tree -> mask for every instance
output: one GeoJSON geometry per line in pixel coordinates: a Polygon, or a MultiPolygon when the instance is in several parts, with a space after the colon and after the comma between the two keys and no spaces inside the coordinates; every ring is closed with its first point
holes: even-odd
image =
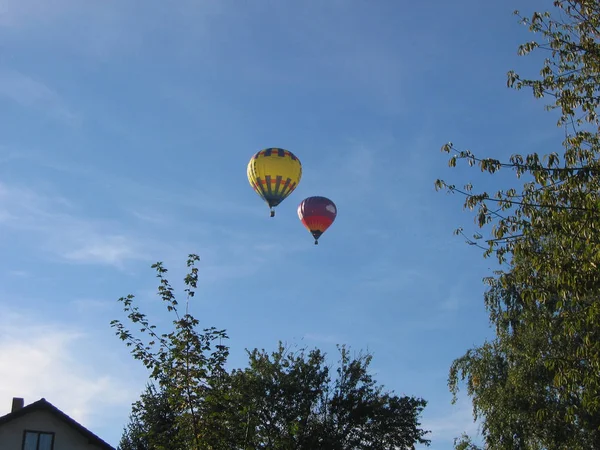
{"type": "Polygon", "coordinates": [[[469,436],[463,433],[460,438],[455,438],[454,440],[455,450],[480,450],[479,447],[474,444],[469,436]]]}
{"type": "MultiPolygon", "coordinates": [[[[459,376],[464,379],[467,375],[467,392],[472,396],[475,415],[481,414],[484,418],[482,426],[489,448],[532,449],[580,449],[599,448],[600,438],[600,415],[585,406],[583,387],[574,389],[554,382],[560,375],[561,366],[556,363],[574,355],[580,345],[578,338],[570,339],[564,327],[565,321],[551,312],[556,308],[548,304],[526,304],[513,286],[507,289],[494,285],[486,295],[486,304],[496,325],[497,336],[493,341],[471,350],[453,362],[450,373],[450,387],[453,394],[457,395],[459,376]]],[[[589,330],[589,335],[600,339],[600,329],[589,330]]],[[[579,370],[586,371],[584,358],[579,370]]]]}
{"type": "Polygon", "coordinates": [[[125,429],[117,450],[174,450],[186,448],[181,439],[176,417],[182,412],[172,409],[167,392],[162,388],[157,388],[153,383],[148,383],[139,400],[132,405],[132,412],[130,416],[130,421],[125,429]]]}
{"type": "MultiPolygon", "coordinates": [[[[524,79],[512,71],[508,72],[508,86],[517,89],[530,88],[536,98],[549,97],[553,100],[546,108],[559,112],[558,125],[566,130],[562,153],[514,155],[504,162],[494,158],[479,158],[468,150],[458,150],[450,143],[442,147],[443,152],[454,152],[449,162],[452,168],[461,159],[492,174],[500,170],[513,170],[518,179],[526,178],[525,182],[490,195],[486,192],[474,193],[472,184],[460,189],[441,180],[436,181],[436,188],[466,195],[465,207],[476,211],[476,222],[481,229],[492,226],[489,237],[478,233],[467,241],[485,249],[484,256],[495,255],[504,268],[485,280],[490,286],[485,303],[496,331],[495,339],[471,350],[454,362],[450,371],[449,386],[456,397],[459,380],[467,380],[467,391],[473,398],[474,415],[482,418],[486,446],[491,449],[516,448],[522,449],[599,448],[600,382],[600,276],[600,210],[599,121],[597,111],[600,100],[600,4],[595,0],[555,0],[554,5],[561,14],[535,13],[529,18],[518,17],[542,40],[528,42],[518,48],[522,56],[539,49],[550,52],[540,72],[541,79],[524,79]]],[[[466,446],[464,438],[457,444],[466,446]]]]}
{"type": "MultiPolygon", "coordinates": [[[[174,331],[159,333],[134,303],[133,294],[120,299],[129,320],[140,327],[139,332],[149,336],[147,343],[127,329],[118,319],[111,322],[118,336],[131,347],[133,356],[144,363],[158,387],[150,385],[133,407],[133,411],[121,442],[121,450],[170,450],[295,449],[301,450],[372,449],[412,449],[416,443],[429,444],[425,436],[428,432],[420,428],[419,417],[426,404],[425,400],[408,396],[399,397],[377,385],[368,370],[372,355],[359,355],[353,358],[345,347],[340,347],[340,360],[333,381],[323,353],[317,349],[292,352],[280,343],[278,349],[270,354],[263,350],[248,351],[249,361],[248,368],[225,370],[229,349],[221,341],[228,338],[224,330],[209,328],[196,331],[199,321],[187,312],[181,317],[173,290],[164,275],[167,271],[160,262],[154,265],[160,280],[159,295],[167,306],[167,310],[175,315],[174,331]]],[[[185,280],[188,301],[194,294],[197,281],[196,255],[189,255],[188,265],[191,269],[185,280]]]]}
{"type": "Polygon", "coordinates": [[[269,355],[266,351],[253,350],[249,353],[249,364],[247,368],[232,371],[227,388],[230,403],[228,423],[239,424],[237,442],[244,445],[234,445],[229,448],[330,450],[355,449],[410,449],[417,443],[430,444],[424,437],[427,432],[419,428],[418,417],[426,405],[425,400],[409,397],[399,397],[382,389],[373,379],[368,370],[373,355],[367,354],[352,358],[347,348],[338,346],[340,353],[335,380],[331,379],[330,369],[325,363],[325,356],[319,349],[301,349],[293,353],[280,343],[278,349],[269,355]]]}
{"type": "Polygon", "coordinates": [[[188,312],[189,301],[195,294],[198,278],[198,270],[195,264],[199,259],[198,255],[190,254],[186,263],[190,270],[184,280],[186,287],[184,291],[187,295],[186,310],[185,315],[180,315],[172,286],[165,277],[167,270],[160,261],[152,266],[156,271],[159,279],[158,295],[166,305],[167,310],[175,315],[173,331],[160,333],[156,331],[156,325],[151,325],[146,315],[139,310],[133,303],[135,296],[129,295],[119,299],[130,322],[139,326],[139,332],[148,335],[149,341],[145,342],[138,338],[118,320],[111,321],[111,326],[116,328],[116,335],[130,347],[134,358],[141,361],[150,372],[150,378],[157,382],[167,399],[170,408],[176,412],[177,439],[185,449],[203,449],[204,445],[203,423],[211,417],[210,412],[203,409],[209,404],[203,400],[210,397],[212,389],[226,372],[224,367],[229,353],[228,347],[222,344],[222,340],[228,338],[225,331],[213,327],[204,329],[200,333],[196,329],[200,322],[188,312]]]}

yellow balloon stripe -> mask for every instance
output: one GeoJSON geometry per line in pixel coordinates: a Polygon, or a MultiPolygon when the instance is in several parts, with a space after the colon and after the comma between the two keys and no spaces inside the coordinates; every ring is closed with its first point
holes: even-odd
{"type": "Polygon", "coordinates": [[[251,159],[247,168],[247,174],[250,184],[257,193],[271,208],[277,206],[288,196],[293,192],[299,183],[302,176],[302,167],[298,158],[291,152],[287,150],[276,148],[269,148],[257,152],[251,159]]]}

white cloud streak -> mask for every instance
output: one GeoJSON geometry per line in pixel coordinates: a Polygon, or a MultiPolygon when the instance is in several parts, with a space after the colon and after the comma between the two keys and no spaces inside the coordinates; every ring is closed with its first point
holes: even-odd
{"type": "Polygon", "coordinates": [[[0,70],[0,97],[11,100],[26,108],[33,108],[46,114],[54,118],[70,125],[78,125],[81,120],[80,116],[71,111],[59,94],[42,82],[20,72],[12,70],[0,70]]]}
{"type": "Polygon", "coordinates": [[[151,0],[147,0],[142,3],[116,0],[91,1],[69,0],[0,0],[0,29],[22,39],[73,51],[83,57],[98,61],[106,61],[114,56],[139,50],[150,36],[154,37],[164,31],[166,23],[172,24],[172,30],[182,36],[181,43],[185,43],[189,38],[207,32],[207,24],[210,17],[220,13],[225,2],[208,0],[181,0],[174,4],[151,0]]]}
{"type": "MultiPolygon", "coordinates": [[[[95,1],[57,0],[51,2],[42,0],[0,0],[0,26],[28,40],[39,41],[44,45],[69,49],[93,60],[109,60],[115,56],[150,49],[148,42],[163,37],[162,41],[174,43],[170,54],[186,62],[193,58],[201,58],[209,61],[210,65],[229,64],[235,59],[235,72],[246,78],[263,83],[319,85],[324,82],[360,99],[361,103],[395,112],[405,110],[406,77],[416,69],[405,61],[414,44],[407,43],[398,48],[373,37],[370,32],[356,33],[365,17],[361,14],[362,2],[353,2],[350,8],[344,3],[309,2],[296,5],[273,3],[240,5],[236,2],[221,0],[180,0],[174,4],[149,0],[140,4],[115,0],[95,1]],[[263,55],[265,44],[260,43],[246,47],[240,55],[222,60],[225,53],[220,46],[212,43],[236,38],[251,43],[242,31],[231,33],[222,30],[234,29],[241,30],[250,29],[262,20],[288,25],[277,31],[284,43],[292,46],[302,41],[307,53],[285,62],[271,63],[263,55]],[[336,27],[329,26],[332,20],[336,20],[336,27]]],[[[427,38],[426,34],[417,38],[413,29],[412,34],[417,41],[427,38]]]]}
{"type": "Polygon", "coordinates": [[[76,10],[81,3],[76,0],[55,0],[51,1],[43,0],[0,0],[0,26],[14,28],[23,26],[27,24],[36,24],[55,21],[56,19],[76,10]]]}
{"type": "Polygon", "coordinates": [[[318,333],[308,333],[304,335],[304,339],[315,342],[319,344],[331,344],[335,345],[338,344],[342,344],[346,341],[339,336],[332,334],[325,334],[316,332],[318,333]]]}
{"type": "Polygon", "coordinates": [[[72,212],[75,208],[68,200],[60,196],[44,195],[32,190],[0,184],[0,217],[4,218],[0,225],[14,232],[27,232],[32,240],[39,240],[42,249],[51,252],[66,261],[111,265],[120,268],[127,262],[133,260],[142,260],[148,257],[147,252],[149,243],[119,229],[118,224],[100,220],[96,221],[83,219],[72,212]]]}
{"type": "Polygon", "coordinates": [[[4,312],[0,321],[0,408],[0,414],[8,414],[12,397],[24,397],[26,405],[43,397],[72,417],[86,426],[93,424],[93,418],[99,415],[110,416],[110,410],[115,407],[126,411],[137,394],[138,386],[133,389],[119,374],[119,367],[103,364],[97,354],[92,355],[78,346],[84,344],[89,351],[89,335],[79,330],[64,324],[39,323],[21,314],[4,312]]]}
{"type": "MultiPolygon", "coordinates": [[[[171,264],[184,258],[190,252],[199,254],[202,259],[201,280],[213,283],[250,276],[260,270],[264,263],[286,258],[290,254],[311,249],[303,243],[275,242],[272,236],[257,239],[254,230],[230,231],[219,222],[203,221],[191,224],[180,215],[178,208],[189,209],[193,202],[185,196],[181,198],[174,194],[170,194],[159,200],[154,197],[152,189],[145,191],[140,186],[132,192],[128,183],[118,187],[129,204],[140,197],[152,199],[160,204],[170,204],[169,216],[154,212],[152,224],[134,212],[118,220],[108,220],[101,217],[87,218],[75,201],[52,193],[52,189],[46,186],[44,195],[41,191],[0,183],[0,228],[8,244],[12,235],[27,234],[27,243],[54,259],[64,262],[78,264],[95,264],[111,266],[121,270],[128,270],[132,263],[142,262],[149,265],[158,260],[171,264]],[[188,241],[190,234],[195,239],[193,244],[188,241]]],[[[221,204],[210,205],[207,200],[203,206],[195,203],[195,207],[209,210],[228,208],[221,204]]],[[[259,208],[253,208],[251,214],[260,214],[259,208]]],[[[144,206],[137,203],[136,208],[143,210],[144,206]]],[[[118,210],[120,205],[113,205],[113,210],[118,210]]],[[[161,209],[158,205],[148,211],[161,209]]]]}
{"type": "Polygon", "coordinates": [[[480,436],[479,431],[480,423],[474,422],[472,414],[472,405],[466,400],[462,400],[446,410],[443,414],[437,414],[431,417],[425,412],[425,417],[422,422],[423,429],[432,431],[427,437],[432,440],[432,448],[435,449],[437,444],[446,443],[452,443],[454,439],[460,437],[463,433],[467,433],[476,442],[480,436]]]}

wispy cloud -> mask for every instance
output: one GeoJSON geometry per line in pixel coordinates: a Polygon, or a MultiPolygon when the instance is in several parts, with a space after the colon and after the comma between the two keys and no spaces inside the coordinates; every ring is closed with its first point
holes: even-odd
{"type": "Polygon", "coordinates": [[[82,298],[71,301],[71,305],[75,308],[80,312],[88,314],[90,311],[97,312],[102,312],[107,311],[111,309],[113,305],[110,301],[102,300],[91,298],[82,298]]]}
{"type": "Polygon", "coordinates": [[[0,70],[0,96],[10,100],[28,108],[34,108],[54,118],[64,122],[70,125],[77,125],[81,122],[81,117],[70,109],[58,93],[39,80],[37,80],[30,76],[14,70],[0,70]]]}
{"type": "Polygon", "coordinates": [[[4,311],[0,322],[0,380],[0,414],[7,413],[12,397],[24,397],[26,405],[43,397],[86,426],[93,425],[93,418],[99,414],[109,415],[109,410],[116,407],[126,411],[137,392],[130,387],[125,379],[118,377],[119,367],[114,367],[110,373],[110,365],[103,364],[99,355],[89,358],[84,356],[91,354],[80,346],[83,342],[89,344],[89,336],[82,331],[64,324],[53,324],[32,319],[28,316],[4,311]]]}
{"type": "Polygon", "coordinates": [[[346,341],[339,336],[332,334],[312,333],[308,333],[304,335],[304,339],[318,343],[327,344],[342,344],[346,341]]]}
{"type": "MultiPolygon", "coordinates": [[[[251,215],[265,217],[265,210],[256,206],[259,202],[253,197],[254,202],[250,204],[235,198],[212,186],[197,188],[186,186],[183,190],[180,183],[169,187],[139,181],[139,179],[120,175],[68,159],[61,155],[49,154],[43,150],[27,148],[9,148],[0,145],[0,161],[8,163],[32,165],[57,172],[62,177],[71,177],[88,182],[92,182],[100,186],[108,193],[120,192],[115,205],[128,215],[148,224],[170,226],[178,222],[172,213],[174,208],[184,208],[191,213],[200,212],[216,217],[224,215],[251,215]]],[[[26,193],[31,194],[31,190],[22,189],[20,195],[26,193]]],[[[3,190],[0,182],[0,196],[3,190]]],[[[184,224],[179,221],[180,226],[184,224]]]]}
{"type": "Polygon", "coordinates": [[[33,190],[0,184],[0,215],[6,219],[0,225],[16,233],[26,231],[31,240],[39,240],[42,249],[49,251],[67,261],[105,264],[120,267],[127,261],[147,258],[146,252],[149,243],[122,229],[120,230],[119,224],[104,220],[85,219],[74,212],[76,209],[70,201],[58,195],[42,194],[33,190]]]}
{"type": "Polygon", "coordinates": [[[20,270],[10,270],[6,273],[10,276],[14,277],[25,278],[30,276],[30,273],[26,271],[20,270]]]}
{"type": "MultiPolygon", "coordinates": [[[[179,197],[174,193],[165,194],[162,198],[154,198],[152,189],[144,190],[142,186],[135,188],[128,183],[118,186],[126,200],[120,199],[121,204],[116,203],[108,207],[114,211],[119,211],[140,198],[150,198],[159,205],[168,205],[168,211],[162,211],[158,205],[151,217],[136,214],[138,210],[153,211],[149,206],[139,205],[129,210],[131,214],[118,220],[105,218],[97,215],[93,218],[86,217],[84,207],[76,202],[76,198],[65,198],[46,185],[46,192],[0,182],[0,216],[6,219],[0,223],[8,240],[9,233],[20,234],[27,233],[27,242],[36,246],[50,256],[64,262],[106,265],[125,270],[133,263],[142,261],[149,264],[158,260],[169,262],[179,261],[190,252],[198,253],[202,258],[201,278],[212,283],[249,276],[261,270],[264,265],[309,248],[303,243],[291,243],[284,240],[277,241],[272,234],[257,237],[255,227],[235,231],[224,225],[219,216],[238,206],[228,200],[223,205],[208,197],[206,202],[198,201],[199,195],[192,199],[187,195],[179,197]],[[200,215],[197,221],[184,216],[192,207],[209,212],[221,210],[221,214],[200,215]],[[132,221],[132,216],[139,220],[132,221]]],[[[249,214],[261,214],[260,208],[254,208],[249,214]]]]}
{"type": "Polygon", "coordinates": [[[73,250],[61,253],[66,259],[78,262],[83,262],[102,263],[120,266],[123,261],[134,259],[139,259],[144,257],[143,249],[129,238],[122,235],[111,235],[105,236],[96,234],[88,235],[79,238],[79,245],[73,250]]]}
{"type": "Polygon", "coordinates": [[[391,258],[383,258],[367,266],[360,280],[360,287],[382,292],[397,292],[401,291],[405,288],[414,286],[417,282],[428,283],[430,275],[424,271],[413,267],[398,267],[391,258]]]}
{"type": "MultiPolygon", "coordinates": [[[[7,27],[16,28],[29,25],[52,22],[60,18],[79,11],[86,9],[82,2],[75,0],[55,0],[51,1],[41,0],[0,0],[0,26],[7,27]]],[[[93,8],[92,1],[88,9],[93,8]]]]}
{"type": "Polygon", "coordinates": [[[439,308],[441,312],[455,313],[459,310],[464,306],[465,302],[469,297],[465,291],[465,280],[458,278],[453,284],[449,286],[445,292],[445,297],[440,303],[439,308]]]}
{"type": "MultiPolygon", "coordinates": [[[[25,40],[37,42],[45,46],[65,48],[96,61],[106,61],[117,55],[139,50],[144,44],[149,35],[155,37],[165,31],[165,23],[172,24],[175,36],[181,36],[180,44],[191,45],[186,43],[190,37],[208,32],[207,25],[210,17],[222,11],[226,2],[181,0],[173,4],[150,0],[145,1],[143,7],[134,3],[115,0],[93,1],[65,0],[0,0],[0,28],[25,40]]],[[[198,48],[198,42],[193,47],[198,48]]]]}
{"type": "Polygon", "coordinates": [[[479,435],[479,431],[480,423],[474,421],[472,414],[472,407],[469,401],[465,399],[460,401],[448,408],[442,413],[436,413],[435,415],[429,416],[427,409],[424,414],[423,424],[423,428],[432,431],[428,437],[431,441],[434,449],[437,442],[451,443],[454,439],[459,437],[464,433],[466,433],[477,442],[479,435]]]}

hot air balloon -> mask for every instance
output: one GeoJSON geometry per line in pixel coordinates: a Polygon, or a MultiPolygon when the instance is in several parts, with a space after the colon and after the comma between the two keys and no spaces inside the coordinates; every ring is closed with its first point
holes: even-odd
{"type": "Polygon", "coordinates": [[[272,218],[275,214],[274,208],[293,192],[299,183],[302,175],[302,168],[300,160],[290,151],[279,148],[268,148],[259,151],[250,160],[247,167],[247,174],[249,182],[255,191],[267,204],[271,211],[270,215],[272,218]]]}
{"type": "Polygon", "coordinates": [[[316,246],[320,237],[331,225],[334,221],[337,215],[337,208],[333,201],[325,197],[319,196],[313,196],[303,200],[298,207],[298,216],[302,223],[309,231],[315,239],[316,246]]]}

